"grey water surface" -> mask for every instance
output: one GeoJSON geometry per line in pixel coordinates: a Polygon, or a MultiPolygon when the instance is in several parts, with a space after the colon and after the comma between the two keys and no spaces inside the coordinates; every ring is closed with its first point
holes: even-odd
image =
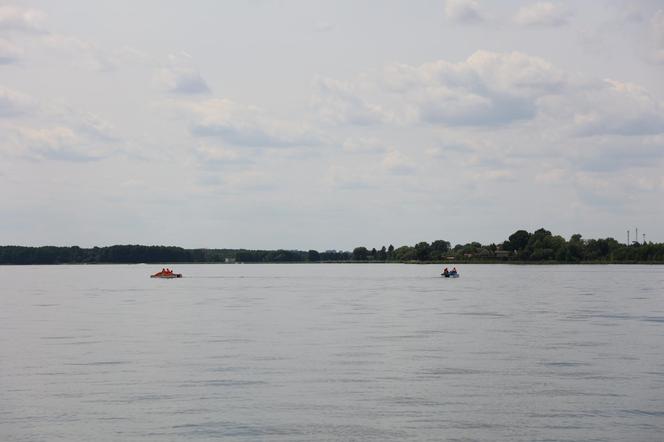
{"type": "Polygon", "coordinates": [[[461,265],[459,279],[440,278],[440,266],[422,265],[176,265],[175,270],[185,275],[181,280],[160,280],[147,277],[162,267],[145,265],[0,267],[0,441],[178,441],[187,440],[370,441],[664,441],[664,266],[541,266],[461,265]]]}

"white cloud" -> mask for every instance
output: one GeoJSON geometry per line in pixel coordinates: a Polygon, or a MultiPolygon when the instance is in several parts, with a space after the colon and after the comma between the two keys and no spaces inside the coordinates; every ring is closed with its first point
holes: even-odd
{"type": "Polygon", "coordinates": [[[498,182],[513,181],[515,178],[514,174],[511,170],[497,169],[492,170],[487,170],[480,173],[474,174],[475,179],[480,180],[492,182],[498,182]]]}
{"type": "Polygon", "coordinates": [[[34,127],[23,125],[17,125],[10,127],[6,127],[8,138],[4,143],[3,154],[33,160],[53,160],[77,162],[81,162],[98,160],[108,156],[108,151],[82,134],[76,132],[70,127],[64,126],[34,127]]]}
{"type": "MultiPolygon", "coordinates": [[[[613,172],[580,171],[575,173],[571,176],[574,190],[581,202],[591,207],[611,212],[618,213],[623,209],[646,200],[657,203],[661,197],[660,193],[662,189],[660,183],[661,175],[648,176],[638,175],[630,172],[617,175],[613,172]]],[[[648,213],[653,209],[649,208],[642,213],[648,213]]]]}
{"type": "Polygon", "coordinates": [[[416,172],[416,168],[415,163],[405,156],[402,153],[395,149],[391,149],[385,156],[382,162],[383,168],[389,173],[395,175],[410,175],[416,172]]]}
{"type": "Polygon", "coordinates": [[[0,65],[14,63],[18,61],[23,55],[23,50],[10,41],[2,38],[0,38],[0,65]]]}
{"type": "Polygon", "coordinates": [[[103,50],[93,43],[73,36],[55,33],[50,33],[43,38],[43,43],[52,50],[58,51],[59,55],[69,57],[79,67],[94,71],[111,71],[117,69],[121,64],[121,55],[126,53],[122,51],[115,53],[103,50]]]}
{"type": "Polygon", "coordinates": [[[339,189],[348,190],[356,190],[369,189],[373,187],[367,172],[366,169],[361,169],[349,167],[344,167],[334,164],[329,167],[327,173],[326,180],[328,184],[339,189]]]}
{"type": "Polygon", "coordinates": [[[206,95],[211,93],[210,88],[199,72],[191,68],[176,68],[172,67],[161,70],[158,75],[159,80],[170,93],[188,95],[206,95]]]}
{"type": "Polygon", "coordinates": [[[115,128],[112,124],[96,115],[89,112],[77,112],[70,110],[67,113],[65,120],[83,135],[100,142],[116,142],[120,141],[115,128]]]}
{"type": "Polygon", "coordinates": [[[45,14],[41,11],[36,9],[10,5],[0,5],[0,30],[12,30],[30,32],[37,32],[42,30],[42,24],[45,18],[45,14]]]}
{"type": "Polygon", "coordinates": [[[566,142],[571,146],[568,150],[560,152],[570,161],[569,168],[582,171],[595,172],[618,173],[622,171],[633,169],[664,168],[664,135],[637,136],[602,135],[600,136],[571,139],[566,142]]]}
{"type": "Polygon", "coordinates": [[[624,1],[619,8],[618,15],[621,20],[628,23],[635,23],[639,24],[644,22],[646,20],[644,8],[643,9],[644,3],[642,2],[636,2],[624,1]]]}
{"type": "Polygon", "coordinates": [[[550,26],[555,27],[567,24],[571,16],[571,12],[566,9],[561,5],[548,2],[540,2],[522,7],[515,16],[515,22],[520,25],[529,26],[550,26]]]}
{"type": "Polygon", "coordinates": [[[114,128],[106,121],[91,113],[78,111],[46,102],[41,102],[23,93],[0,86],[0,131],[3,135],[0,141],[0,149],[5,155],[33,160],[88,161],[102,159],[115,153],[120,140],[114,133],[114,128]]]}
{"type": "MultiPolygon", "coordinates": [[[[390,65],[382,71],[382,77],[374,80],[375,89],[345,85],[347,89],[357,91],[352,98],[359,103],[376,102],[381,115],[391,115],[385,121],[410,127],[415,123],[427,123],[443,128],[462,128],[468,126],[489,128],[508,127],[516,123],[531,123],[546,127],[549,134],[566,130],[568,136],[627,135],[644,135],[661,133],[664,129],[664,104],[645,89],[634,84],[569,74],[559,69],[543,59],[518,52],[504,53],[477,51],[465,60],[457,63],[440,60],[416,66],[401,64],[390,65]]],[[[367,84],[369,77],[363,76],[361,81],[367,84]]]]}
{"type": "Polygon", "coordinates": [[[664,133],[664,105],[648,93],[645,89],[634,84],[621,82],[609,79],[602,82],[598,82],[595,88],[589,88],[577,96],[573,97],[570,104],[574,108],[573,115],[573,125],[575,133],[582,136],[589,136],[606,134],[627,135],[642,135],[664,133]]]}
{"type": "Polygon", "coordinates": [[[663,189],[664,178],[660,175],[648,176],[638,175],[630,172],[617,175],[613,172],[579,171],[570,176],[574,190],[581,202],[592,207],[614,212],[618,212],[623,208],[640,202],[645,199],[657,202],[660,197],[660,193],[663,189]]]}
{"type": "Polygon", "coordinates": [[[425,153],[432,158],[457,158],[465,155],[472,154],[483,146],[476,146],[475,143],[467,141],[451,135],[445,135],[447,136],[440,137],[435,146],[430,147],[425,150],[425,153]]]}
{"type": "Polygon", "coordinates": [[[535,180],[540,183],[555,184],[560,182],[567,177],[567,170],[560,168],[555,168],[539,173],[535,176],[535,180]]]}
{"type": "Polygon", "coordinates": [[[386,150],[385,144],[375,137],[358,137],[354,138],[348,138],[343,144],[343,151],[348,153],[371,154],[384,153],[386,150]]]}
{"type": "Polygon", "coordinates": [[[191,131],[193,135],[201,137],[216,137],[233,146],[246,147],[296,147],[320,144],[321,139],[304,126],[270,117],[258,107],[244,106],[227,99],[208,99],[200,101],[193,101],[177,102],[175,106],[185,110],[191,116],[191,131]]]}
{"type": "Polygon", "coordinates": [[[318,112],[321,118],[328,123],[339,124],[346,124],[364,126],[376,124],[386,121],[387,117],[381,106],[369,103],[361,97],[358,90],[352,83],[319,77],[315,79],[314,86],[315,91],[312,97],[312,105],[318,112]]]}
{"type": "Polygon", "coordinates": [[[17,117],[35,109],[35,103],[32,98],[18,91],[4,87],[0,85],[0,118],[17,117]]]}
{"type": "Polygon", "coordinates": [[[447,0],[445,4],[445,15],[450,20],[461,23],[477,23],[483,21],[483,18],[480,12],[478,2],[474,0],[447,0]]]}
{"type": "Polygon", "coordinates": [[[233,173],[226,176],[223,179],[224,186],[228,187],[236,191],[240,190],[251,191],[265,191],[274,190],[277,186],[277,181],[270,175],[258,170],[247,170],[233,173]]]}
{"type": "Polygon", "coordinates": [[[203,165],[212,165],[216,167],[227,165],[235,165],[252,163],[247,153],[240,149],[206,143],[203,143],[195,148],[195,153],[203,165]]]}
{"type": "Polygon", "coordinates": [[[423,122],[455,126],[480,125],[499,125],[525,119],[533,119],[537,110],[537,99],[544,95],[558,93],[565,83],[565,75],[544,60],[516,52],[504,54],[485,51],[477,51],[464,62],[452,63],[442,60],[415,67],[403,65],[386,70],[386,84],[390,90],[403,93],[419,119],[423,122]]]}
{"type": "Polygon", "coordinates": [[[170,93],[181,95],[208,95],[212,92],[209,86],[198,70],[193,65],[192,56],[185,52],[178,53],[169,55],[169,62],[168,66],[159,69],[156,76],[158,83],[170,93]]]}
{"type": "Polygon", "coordinates": [[[664,179],[659,179],[656,177],[652,177],[654,178],[635,176],[631,175],[630,177],[633,188],[638,191],[643,191],[650,192],[657,191],[661,187],[664,182],[664,179]]]}

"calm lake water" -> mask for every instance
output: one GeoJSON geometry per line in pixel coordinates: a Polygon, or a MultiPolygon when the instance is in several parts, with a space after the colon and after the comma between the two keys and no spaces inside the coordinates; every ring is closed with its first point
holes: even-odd
{"type": "Polygon", "coordinates": [[[0,441],[104,441],[261,440],[299,441],[322,440],[576,441],[664,441],[664,266],[460,266],[461,279],[441,279],[439,266],[419,265],[177,265],[185,277],[176,281],[148,279],[161,265],[0,267],[0,441]]]}

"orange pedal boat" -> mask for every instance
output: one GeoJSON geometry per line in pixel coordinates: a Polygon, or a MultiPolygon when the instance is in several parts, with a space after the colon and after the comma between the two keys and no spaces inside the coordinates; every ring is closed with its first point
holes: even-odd
{"type": "Polygon", "coordinates": [[[178,273],[173,273],[173,271],[168,269],[166,269],[149,276],[152,278],[160,278],[167,279],[182,278],[182,274],[178,273]]]}

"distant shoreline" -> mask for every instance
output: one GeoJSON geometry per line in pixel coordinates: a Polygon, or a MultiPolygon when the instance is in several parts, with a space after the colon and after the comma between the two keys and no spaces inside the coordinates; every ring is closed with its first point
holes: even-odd
{"type": "Polygon", "coordinates": [[[472,265],[503,265],[526,266],[555,266],[572,265],[576,266],[581,265],[589,266],[616,265],[664,265],[664,261],[642,261],[608,262],[597,261],[593,262],[575,262],[541,261],[537,262],[527,261],[449,261],[445,262],[393,261],[328,261],[308,262],[304,261],[300,262],[237,262],[233,263],[217,262],[179,262],[165,261],[163,262],[105,262],[83,263],[77,262],[65,263],[32,263],[28,264],[6,263],[0,263],[0,267],[54,266],[86,266],[109,265],[135,265],[158,266],[195,265],[260,265],[264,264],[277,265],[309,265],[326,264],[349,265],[385,265],[389,264],[410,265],[430,265],[447,266],[472,265]]]}
{"type": "Polygon", "coordinates": [[[531,233],[524,230],[518,230],[501,243],[482,244],[478,242],[452,245],[449,241],[437,240],[430,243],[422,241],[414,245],[395,247],[391,244],[380,248],[355,247],[352,251],[332,250],[327,251],[283,249],[270,250],[242,249],[187,249],[175,246],[151,246],[132,244],[88,248],[48,246],[37,247],[13,246],[0,246],[0,265],[65,264],[167,264],[188,263],[195,264],[212,263],[392,263],[415,264],[513,264],[517,265],[566,264],[664,264],[664,243],[643,242],[621,243],[612,238],[596,239],[584,239],[577,233],[568,240],[542,228],[531,233]]]}

